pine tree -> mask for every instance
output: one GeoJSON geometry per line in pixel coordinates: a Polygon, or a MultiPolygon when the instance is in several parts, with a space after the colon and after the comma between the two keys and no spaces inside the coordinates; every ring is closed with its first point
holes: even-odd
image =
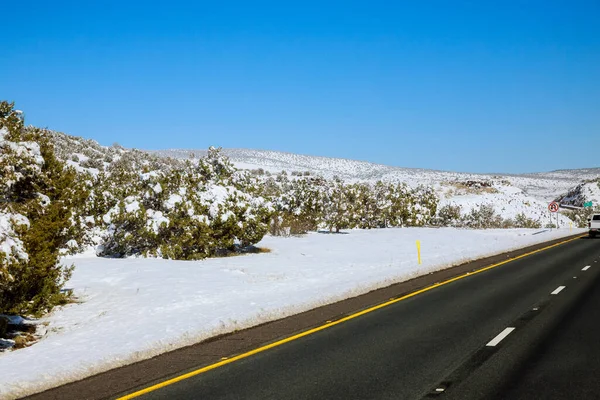
{"type": "Polygon", "coordinates": [[[59,251],[69,242],[80,235],[72,217],[72,211],[84,203],[87,193],[77,182],[75,171],[67,167],[55,157],[53,148],[48,131],[31,127],[25,128],[20,113],[16,112],[12,103],[0,102],[0,132],[4,132],[0,138],[0,170],[4,171],[0,184],[2,188],[2,200],[0,213],[16,215],[24,222],[12,227],[27,256],[17,257],[2,257],[2,270],[9,273],[2,274],[6,279],[0,282],[0,313],[36,313],[45,311],[65,299],[60,290],[73,269],[58,264],[59,251]]]}

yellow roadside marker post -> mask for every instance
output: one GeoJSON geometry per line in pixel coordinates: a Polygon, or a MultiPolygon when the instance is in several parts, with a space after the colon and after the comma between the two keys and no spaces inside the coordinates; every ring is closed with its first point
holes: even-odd
{"type": "Polygon", "coordinates": [[[416,242],[418,257],[418,264],[420,265],[422,264],[421,255],[421,244],[419,240],[416,241],[416,242]]]}

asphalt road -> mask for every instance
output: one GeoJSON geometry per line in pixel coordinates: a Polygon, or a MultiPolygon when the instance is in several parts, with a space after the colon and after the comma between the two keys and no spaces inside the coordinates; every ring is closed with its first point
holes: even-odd
{"type": "MultiPolygon", "coordinates": [[[[577,277],[594,281],[587,290],[575,291],[566,297],[562,302],[567,303],[563,317],[554,320],[552,324],[544,329],[548,335],[538,334],[537,339],[526,344],[532,350],[528,352],[521,349],[521,353],[526,355],[498,391],[497,399],[529,400],[534,399],[600,399],[600,283],[599,274],[584,278],[585,272],[578,272],[577,277]]],[[[600,261],[596,260],[590,267],[589,273],[593,267],[600,271],[600,261]]]]}
{"type": "Polygon", "coordinates": [[[163,387],[138,397],[144,399],[352,399],[492,398],[599,398],[598,383],[592,383],[600,370],[600,261],[600,240],[579,239],[456,281],[268,350],[163,387]],[[573,385],[593,385],[592,393],[581,387],[574,397],[573,385]]]}

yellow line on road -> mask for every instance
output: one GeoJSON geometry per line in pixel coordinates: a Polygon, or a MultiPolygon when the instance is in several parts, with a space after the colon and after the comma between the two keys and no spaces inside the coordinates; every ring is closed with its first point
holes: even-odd
{"type": "Polygon", "coordinates": [[[181,375],[127,395],[119,398],[116,400],[127,400],[135,398],[206,372],[268,350],[298,339],[307,336],[380,309],[450,283],[500,266],[525,257],[550,249],[578,239],[585,236],[578,236],[578,237],[570,239],[530,252],[506,260],[444,281],[410,293],[401,297],[394,299],[352,314],[335,321],[326,323],[322,325],[264,346],[252,350],[247,352],[218,362],[181,375]]]}

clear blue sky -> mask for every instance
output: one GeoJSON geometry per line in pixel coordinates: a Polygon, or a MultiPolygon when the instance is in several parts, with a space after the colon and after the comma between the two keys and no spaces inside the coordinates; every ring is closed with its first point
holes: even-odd
{"type": "Polygon", "coordinates": [[[361,1],[188,1],[21,1],[2,7],[0,61],[0,99],[13,100],[26,114],[27,122],[96,140],[107,146],[115,142],[140,149],[230,147],[280,150],[305,154],[351,158],[399,166],[480,172],[527,172],[557,169],[600,166],[600,3],[596,1],[361,1]]]}

